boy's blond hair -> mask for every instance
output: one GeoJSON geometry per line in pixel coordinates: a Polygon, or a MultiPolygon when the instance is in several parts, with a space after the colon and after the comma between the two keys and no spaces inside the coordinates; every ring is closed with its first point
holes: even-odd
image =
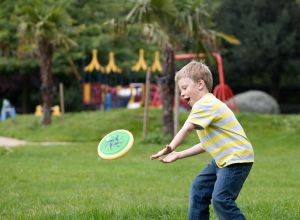
{"type": "Polygon", "coordinates": [[[183,78],[189,78],[193,80],[196,84],[199,80],[203,80],[209,92],[213,91],[212,90],[213,85],[213,81],[211,72],[208,67],[208,66],[201,62],[193,61],[192,61],[186,65],[180,70],[176,73],[175,80],[177,84],[179,80],[183,78]]]}

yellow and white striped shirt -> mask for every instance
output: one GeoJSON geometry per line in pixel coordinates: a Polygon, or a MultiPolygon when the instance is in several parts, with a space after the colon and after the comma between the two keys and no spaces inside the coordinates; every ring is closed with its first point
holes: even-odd
{"type": "Polygon", "coordinates": [[[222,102],[212,94],[208,93],[195,103],[193,106],[187,121],[196,125],[197,125],[196,131],[204,150],[208,152],[214,159],[219,168],[225,167],[231,164],[254,162],[254,154],[252,146],[247,137],[242,127],[236,118],[233,112],[228,108],[226,104],[222,102]]]}

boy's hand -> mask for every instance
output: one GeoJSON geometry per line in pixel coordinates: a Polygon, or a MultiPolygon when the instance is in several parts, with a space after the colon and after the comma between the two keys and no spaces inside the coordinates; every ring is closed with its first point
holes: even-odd
{"type": "Polygon", "coordinates": [[[155,154],[151,155],[150,158],[152,160],[156,159],[164,155],[171,153],[173,150],[169,145],[165,145],[167,146],[155,154]]]}
{"type": "Polygon", "coordinates": [[[176,161],[178,159],[180,159],[179,153],[175,151],[172,152],[165,157],[164,158],[160,158],[160,161],[163,163],[170,163],[176,161]]]}

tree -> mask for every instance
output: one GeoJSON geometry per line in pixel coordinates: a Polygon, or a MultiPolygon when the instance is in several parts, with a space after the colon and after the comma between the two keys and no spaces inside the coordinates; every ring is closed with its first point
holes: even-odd
{"type": "MultiPolygon", "coordinates": [[[[173,106],[175,82],[174,83],[175,69],[175,61],[174,57],[175,51],[183,47],[182,39],[189,39],[196,42],[197,48],[193,52],[208,52],[212,48],[216,49],[218,45],[217,36],[222,37],[234,43],[238,43],[237,39],[223,33],[218,33],[208,28],[212,26],[212,21],[205,7],[204,1],[200,0],[180,0],[176,1],[170,0],[164,0],[160,1],[156,0],[141,0],[136,2],[132,9],[124,18],[111,20],[108,25],[114,25],[119,33],[123,35],[128,26],[132,25],[134,26],[138,25],[141,27],[141,31],[148,40],[157,44],[164,48],[164,55],[163,76],[159,79],[161,88],[163,100],[163,129],[165,134],[173,134],[173,106]]],[[[209,58],[211,59],[210,53],[207,53],[209,58]]]]}
{"type": "MultiPolygon", "coordinates": [[[[152,52],[156,49],[143,45],[141,41],[137,43],[138,34],[130,35],[130,38],[114,39],[111,36],[101,25],[104,21],[111,17],[118,17],[123,10],[132,8],[133,2],[124,0],[101,0],[97,1],[89,0],[82,1],[74,0],[69,0],[67,4],[57,3],[55,7],[63,7],[72,19],[72,25],[76,25],[75,34],[70,37],[80,45],[69,50],[67,50],[59,44],[54,45],[51,70],[53,77],[55,91],[57,87],[54,82],[58,79],[64,83],[65,89],[65,97],[67,98],[70,93],[75,95],[74,91],[78,94],[81,92],[81,71],[85,61],[88,62],[91,51],[96,47],[99,51],[99,61],[105,65],[108,61],[108,54],[110,50],[115,51],[116,58],[118,63],[125,75],[129,66],[134,64],[136,57],[136,52],[140,47],[144,46],[147,52],[152,52]],[[71,79],[74,75],[77,80],[71,79]]],[[[26,0],[17,0],[13,1],[2,1],[0,4],[0,91],[0,97],[10,97],[17,108],[18,112],[27,113],[34,110],[34,106],[41,102],[35,93],[40,92],[37,83],[40,69],[36,50],[36,45],[33,39],[28,40],[28,32],[25,37],[17,34],[24,15],[24,5],[46,4],[53,7],[54,1],[41,1],[37,2],[26,0]],[[16,96],[15,93],[22,94],[22,96],[16,96]]],[[[71,101],[65,100],[66,107],[68,111],[81,110],[82,106],[80,97],[77,95],[77,99],[71,101]]],[[[73,28],[67,29],[68,35],[73,28]]],[[[54,98],[53,102],[57,101],[54,93],[54,98]]],[[[43,6],[34,6],[36,8],[43,6]]]]}
{"type": "Polygon", "coordinates": [[[18,103],[16,102],[20,100],[22,112],[26,113],[28,110],[29,105],[28,105],[30,86],[28,82],[30,80],[30,76],[26,73],[31,73],[35,72],[38,66],[34,59],[27,59],[20,62],[23,56],[18,49],[18,38],[16,34],[17,30],[17,26],[14,17],[15,17],[14,12],[15,7],[18,3],[17,0],[13,2],[9,1],[1,1],[0,6],[0,78],[0,98],[7,98],[11,100],[14,105],[18,103]],[[17,91],[20,95],[13,95],[17,91]]]}
{"type": "Polygon", "coordinates": [[[298,25],[300,21],[299,4],[294,0],[279,0],[275,2],[270,0],[246,0],[242,1],[226,0],[222,3],[216,15],[217,27],[221,30],[232,33],[241,40],[241,46],[237,47],[225,46],[228,52],[226,56],[230,70],[244,76],[252,76],[252,78],[269,79],[271,86],[271,91],[273,96],[278,100],[281,82],[283,77],[299,72],[300,44],[300,26],[298,25]]]}
{"type": "Polygon", "coordinates": [[[11,34],[15,31],[15,30],[14,26],[11,23],[9,19],[10,17],[11,11],[13,11],[14,5],[13,3],[4,1],[0,3],[0,28],[1,26],[0,33],[0,48],[1,56],[7,58],[11,52],[12,49],[10,45],[11,42],[16,40],[14,35],[11,34]]]}
{"type": "Polygon", "coordinates": [[[67,12],[63,9],[64,3],[63,1],[52,1],[50,0],[46,1],[33,1],[23,2],[17,8],[17,12],[19,20],[19,30],[18,28],[21,43],[25,52],[30,44],[30,50],[33,50],[39,62],[41,82],[41,93],[43,105],[43,117],[41,123],[45,125],[51,124],[51,110],[53,99],[53,87],[52,64],[52,58],[57,46],[61,46],[67,49],[77,45],[69,36],[73,34],[74,28],[72,24],[72,20],[67,12]]]}

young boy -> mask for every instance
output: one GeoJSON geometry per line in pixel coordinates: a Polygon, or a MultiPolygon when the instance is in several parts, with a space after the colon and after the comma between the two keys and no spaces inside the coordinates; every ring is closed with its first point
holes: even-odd
{"type": "Polygon", "coordinates": [[[254,159],[253,149],[243,129],[237,120],[234,114],[224,103],[219,100],[211,93],[213,84],[212,75],[208,67],[204,64],[200,62],[192,61],[181,69],[176,75],[175,80],[179,87],[182,96],[192,107],[190,114],[183,126],[170,143],[164,148],[150,157],[151,160],[159,158],[161,162],[168,163],[205,152],[208,152],[213,158],[212,162],[207,165],[192,183],[190,191],[190,200],[188,214],[189,219],[209,219],[209,206],[212,200],[214,210],[219,219],[229,220],[246,219],[237,206],[235,201],[251,169],[254,159]],[[182,142],[192,130],[195,130],[201,142],[183,151],[174,151],[182,142]]]}

